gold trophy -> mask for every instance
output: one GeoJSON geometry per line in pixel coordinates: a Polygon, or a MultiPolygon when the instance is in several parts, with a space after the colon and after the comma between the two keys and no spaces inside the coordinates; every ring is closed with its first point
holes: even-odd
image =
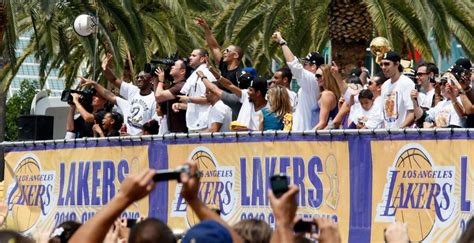
{"type": "Polygon", "coordinates": [[[327,206],[335,210],[337,207],[339,196],[339,182],[337,172],[337,161],[334,155],[330,154],[326,159],[326,175],[328,176],[330,183],[330,191],[328,192],[326,202],[327,206]]]}
{"type": "Polygon", "coordinates": [[[373,55],[376,56],[376,63],[379,64],[380,64],[381,61],[384,54],[390,50],[392,49],[391,45],[388,39],[387,39],[383,37],[377,37],[373,39],[370,44],[370,49],[373,55]]]}

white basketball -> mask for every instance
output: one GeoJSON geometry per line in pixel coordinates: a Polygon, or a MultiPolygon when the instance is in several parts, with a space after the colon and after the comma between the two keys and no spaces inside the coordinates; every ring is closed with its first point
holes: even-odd
{"type": "Polygon", "coordinates": [[[96,24],[94,23],[93,18],[95,17],[86,14],[82,14],[77,17],[74,22],[74,29],[75,31],[78,35],[86,37],[94,33],[96,24]]]}

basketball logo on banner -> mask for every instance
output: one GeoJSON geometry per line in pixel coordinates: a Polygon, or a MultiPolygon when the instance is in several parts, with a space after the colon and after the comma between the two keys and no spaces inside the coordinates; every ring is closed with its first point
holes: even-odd
{"type": "MultiPolygon", "coordinates": [[[[219,209],[222,218],[226,219],[230,217],[236,201],[235,188],[235,168],[232,166],[219,166],[217,160],[208,148],[200,146],[194,149],[189,156],[189,160],[193,160],[197,162],[197,167],[201,174],[199,194],[199,197],[206,206],[213,209],[219,209]]],[[[173,204],[172,215],[185,217],[189,227],[199,222],[199,219],[190,207],[181,207],[178,205],[182,205],[182,199],[180,195],[181,187],[182,187],[179,183],[176,188],[176,195],[173,204]]]]}
{"type": "Polygon", "coordinates": [[[410,240],[415,241],[421,241],[426,240],[432,230],[437,224],[440,225],[452,216],[456,202],[454,197],[455,177],[455,168],[451,166],[436,166],[427,151],[420,144],[409,144],[400,149],[392,165],[388,170],[387,175],[387,182],[385,185],[382,201],[377,206],[375,222],[404,222],[408,224],[408,228],[410,240]]]}
{"type": "Polygon", "coordinates": [[[21,233],[27,233],[34,228],[35,225],[49,213],[53,206],[55,173],[54,171],[42,171],[38,158],[34,154],[30,154],[23,157],[17,164],[15,169],[10,172],[15,180],[8,186],[7,193],[7,203],[11,218],[7,220],[7,224],[13,224],[16,229],[21,233]]]}

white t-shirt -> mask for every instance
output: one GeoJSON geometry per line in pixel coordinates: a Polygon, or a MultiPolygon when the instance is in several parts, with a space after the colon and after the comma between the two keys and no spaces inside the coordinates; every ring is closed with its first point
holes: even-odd
{"type": "Polygon", "coordinates": [[[421,103],[420,102],[420,107],[428,108],[428,109],[432,108],[433,99],[435,92],[435,90],[433,89],[429,91],[423,96],[419,96],[418,98],[421,103]]]}
{"type": "MultiPolygon", "coordinates": [[[[196,72],[201,70],[211,83],[216,80],[212,73],[208,69],[206,64],[201,64],[190,76],[186,81],[181,90],[181,93],[190,97],[205,97],[206,88],[203,82],[198,76],[196,72]]],[[[210,105],[208,104],[200,104],[188,103],[186,113],[186,124],[189,130],[201,130],[207,128],[207,123],[208,113],[210,105]]]]}
{"type": "Polygon", "coordinates": [[[382,100],[382,107],[383,115],[385,122],[385,128],[400,128],[406,117],[409,110],[413,110],[413,103],[410,94],[413,89],[415,89],[415,85],[413,81],[404,75],[402,74],[396,82],[392,83],[390,79],[385,82],[382,86],[381,94],[382,100]]]}
{"type": "Polygon", "coordinates": [[[384,120],[382,115],[381,106],[380,106],[382,102],[380,101],[381,97],[380,96],[375,99],[373,104],[371,108],[367,111],[363,108],[359,102],[354,104],[351,108],[351,112],[350,115],[349,120],[355,123],[356,125],[359,121],[363,121],[365,125],[368,129],[370,129],[383,128],[384,120]]]}
{"type": "Polygon", "coordinates": [[[243,88],[242,93],[240,100],[241,104],[242,102],[242,106],[237,119],[238,122],[246,126],[251,130],[259,130],[260,128],[260,109],[259,111],[255,111],[254,103],[249,101],[248,90],[243,88]]]}
{"type": "Polygon", "coordinates": [[[208,125],[208,129],[211,128],[212,124],[215,123],[221,123],[222,125],[220,131],[221,132],[226,132],[230,131],[229,127],[232,120],[232,111],[230,107],[226,105],[220,100],[219,101],[209,108],[208,125]]]}
{"type": "Polygon", "coordinates": [[[156,112],[156,101],[154,93],[150,91],[150,94],[144,96],[140,94],[140,91],[138,87],[130,83],[122,82],[120,89],[120,93],[126,100],[117,97],[116,101],[119,108],[123,113],[124,118],[124,122],[127,127],[127,133],[131,135],[138,135],[142,132],[142,128],[143,124],[151,120],[156,112]]]}
{"type": "Polygon", "coordinates": [[[159,125],[158,135],[164,135],[169,133],[169,132],[167,124],[167,115],[160,116],[156,115],[152,118],[157,121],[159,125]]]}
{"type": "Polygon", "coordinates": [[[290,100],[290,103],[292,107],[292,111],[295,112],[298,102],[298,94],[290,89],[287,89],[290,100]]]}
{"type": "MultiPolygon", "coordinates": [[[[450,125],[453,125],[463,127],[465,122],[465,118],[460,118],[456,112],[451,100],[444,100],[439,102],[436,106],[428,110],[427,113],[430,119],[434,121],[436,125],[436,127],[446,127],[450,125]]],[[[457,97],[458,102],[462,105],[460,97],[457,97]]]]}
{"type": "Polygon", "coordinates": [[[293,115],[293,124],[292,131],[302,131],[309,130],[313,129],[315,125],[319,122],[319,117],[316,112],[318,106],[317,99],[320,92],[317,79],[316,80],[315,74],[308,71],[304,69],[301,63],[299,63],[298,59],[294,58],[293,62],[287,62],[288,66],[297,82],[300,87],[297,97],[298,102],[295,111],[293,115]]]}

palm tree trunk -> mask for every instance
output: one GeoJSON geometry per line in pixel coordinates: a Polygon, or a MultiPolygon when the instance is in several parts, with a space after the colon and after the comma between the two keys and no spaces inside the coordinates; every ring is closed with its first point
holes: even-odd
{"type": "MultiPolygon", "coordinates": [[[[1,144],[4,140],[5,136],[6,118],[6,92],[2,90],[0,92],[0,142],[1,144]]],[[[5,160],[4,157],[4,147],[0,145],[0,181],[1,183],[4,179],[5,160]]]]}
{"type": "Polygon", "coordinates": [[[332,48],[332,60],[335,61],[345,74],[348,74],[354,67],[363,65],[365,57],[365,51],[372,32],[372,21],[366,4],[360,0],[332,0],[330,6],[330,10],[328,14],[328,25],[332,48]]]}
{"type": "Polygon", "coordinates": [[[339,40],[335,40],[331,40],[332,55],[332,59],[340,68],[345,74],[349,74],[353,68],[362,66],[364,63],[366,48],[367,45],[365,41],[357,42],[347,42],[339,40]]]}
{"type": "MultiPolygon", "coordinates": [[[[6,91],[0,89],[0,143],[4,142],[5,137],[6,117],[6,91]]],[[[4,31],[6,24],[6,14],[4,2],[3,0],[0,0],[0,46],[4,45],[3,44],[3,37],[4,31]]],[[[4,150],[3,146],[0,146],[0,182],[3,182],[4,178],[5,159],[4,158],[4,150]]],[[[0,70],[4,67],[3,58],[0,58],[0,70]]],[[[0,189],[3,191],[3,188],[0,189]]]]}

